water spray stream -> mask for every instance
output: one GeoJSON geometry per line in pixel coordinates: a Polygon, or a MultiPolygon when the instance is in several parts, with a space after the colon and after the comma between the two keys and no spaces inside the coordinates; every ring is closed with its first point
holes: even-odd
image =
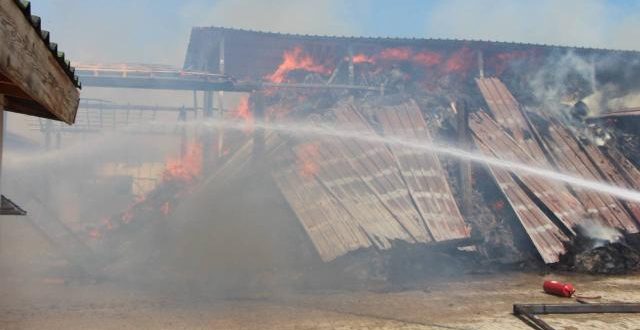
{"type": "MultiPolygon", "coordinates": [[[[299,122],[275,123],[257,122],[253,124],[255,128],[302,136],[332,137],[366,142],[383,143],[392,146],[411,148],[467,160],[521,174],[526,174],[566,183],[574,187],[605,193],[632,202],[640,202],[640,191],[628,189],[601,182],[590,180],[559,172],[553,169],[543,168],[531,166],[517,162],[500,159],[462,150],[452,146],[432,143],[388,135],[382,136],[370,131],[365,131],[343,127],[337,127],[312,125],[299,122]]],[[[79,157],[87,157],[91,151],[96,152],[101,152],[94,142],[103,142],[111,148],[115,148],[113,139],[97,138],[91,145],[90,151],[80,145],[65,149],[52,151],[31,156],[8,155],[6,164],[10,166],[40,165],[46,165],[49,161],[79,157]],[[106,143],[108,139],[110,143],[106,143]]],[[[237,120],[213,119],[203,124],[211,128],[221,128],[246,131],[246,124],[237,120]]],[[[174,127],[175,123],[170,124],[157,122],[152,122],[128,127],[124,132],[128,129],[136,130],[143,126],[161,126],[174,127]]],[[[193,121],[179,124],[187,126],[199,126],[204,125],[199,121],[193,121]]],[[[111,137],[119,142],[126,143],[121,134],[117,134],[118,138],[111,137]]]]}
{"type": "MultiPolygon", "coordinates": [[[[624,200],[635,202],[640,202],[640,191],[628,189],[601,182],[586,179],[558,172],[556,170],[531,166],[516,162],[504,160],[466,151],[450,146],[436,144],[393,136],[383,136],[367,131],[355,130],[325,126],[310,125],[298,123],[278,124],[256,122],[254,127],[297,135],[307,135],[324,136],[378,143],[382,143],[392,146],[404,147],[432,152],[491,166],[522,174],[528,174],[566,183],[574,187],[595,191],[612,195],[624,200]]],[[[233,121],[221,120],[213,120],[210,125],[233,129],[244,129],[244,124],[233,121]]]]}

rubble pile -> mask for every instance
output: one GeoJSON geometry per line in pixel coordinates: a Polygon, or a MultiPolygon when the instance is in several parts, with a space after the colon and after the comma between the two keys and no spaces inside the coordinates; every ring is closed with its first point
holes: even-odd
{"type": "Polygon", "coordinates": [[[597,238],[587,236],[584,232],[580,232],[568,245],[566,254],[562,256],[559,266],[560,269],[593,274],[623,274],[640,271],[640,246],[636,237],[622,236],[613,241],[597,238]]]}

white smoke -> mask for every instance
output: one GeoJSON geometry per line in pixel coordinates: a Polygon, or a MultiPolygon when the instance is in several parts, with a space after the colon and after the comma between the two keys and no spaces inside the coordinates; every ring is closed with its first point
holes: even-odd
{"type": "Polygon", "coordinates": [[[594,244],[593,248],[601,247],[605,244],[610,243],[615,243],[620,241],[623,237],[622,232],[617,229],[612,227],[608,227],[594,221],[585,221],[579,225],[579,229],[581,233],[594,240],[594,244]]]}

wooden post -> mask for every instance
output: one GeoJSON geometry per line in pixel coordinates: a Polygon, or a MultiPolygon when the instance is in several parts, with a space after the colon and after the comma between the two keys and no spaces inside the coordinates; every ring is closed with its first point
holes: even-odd
{"type": "MultiPolygon", "coordinates": [[[[452,106],[456,112],[457,132],[458,144],[459,148],[465,151],[470,151],[470,140],[469,133],[468,114],[465,100],[456,103],[452,103],[452,106]]],[[[461,159],[460,162],[460,191],[462,199],[462,206],[461,204],[462,213],[465,217],[470,215],[471,211],[472,184],[471,181],[471,165],[469,160],[461,159]]]]}

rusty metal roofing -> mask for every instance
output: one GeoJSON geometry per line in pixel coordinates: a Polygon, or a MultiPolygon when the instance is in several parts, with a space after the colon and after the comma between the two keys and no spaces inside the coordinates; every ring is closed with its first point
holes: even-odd
{"type": "MultiPolygon", "coordinates": [[[[515,161],[525,164],[551,169],[551,164],[547,161],[546,156],[541,147],[538,143],[525,115],[519,104],[501,81],[496,78],[476,79],[476,81],[495,119],[496,126],[486,129],[482,132],[474,131],[486,143],[494,149],[496,157],[501,159],[515,161]]],[[[566,227],[569,231],[584,219],[586,214],[580,203],[570,192],[564,184],[551,180],[535,178],[528,176],[519,176],[540,201],[545,204],[566,227]]],[[[484,125],[492,125],[493,121],[488,122],[484,125]]]]}
{"type": "MultiPolygon", "coordinates": [[[[518,176],[524,185],[519,184],[516,180],[516,175],[502,169],[490,167],[491,172],[499,187],[505,195],[520,222],[544,261],[548,263],[554,263],[558,261],[561,254],[565,252],[564,243],[568,238],[560,228],[548,217],[525,189],[525,185],[534,191],[537,199],[549,193],[551,199],[562,200],[557,196],[553,196],[553,190],[546,182],[536,183],[537,178],[526,176],[518,176]]],[[[471,113],[469,122],[477,148],[485,155],[511,161],[518,161],[526,164],[533,162],[531,157],[527,156],[514,140],[494,121],[485,112],[471,113]]],[[[573,224],[565,222],[565,227],[571,228],[573,224]]]]}
{"type": "MultiPolygon", "coordinates": [[[[390,149],[396,159],[401,174],[407,185],[410,195],[434,240],[439,241],[466,238],[470,236],[470,232],[462,217],[458,206],[454,198],[446,175],[436,154],[417,151],[409,148],[401,148],[395,147],[390,149]]],[[[420,141],[431,142],[432,138],[423,115],[418,106],[415,102],[411,101],[394,106],[383,106],[375,111],[375,116],[380,123],[386,135],[420,141]]]]}
{"type": "Polygon", "coordinates": [[[68,59],[65,58],[65,53],[58,50],[58,45],[55,43],[50,41],[50,32],[42,29],[41,22],[41,18],[31,14],[31,5],[30,1],[20,0],[14,0],[14,3],[18,6],[25,17],[40,36],[45,45],[49,50],[68,77],[73,82],[76,87],[81,88],[81,84],[78,78],[75,74],[75,70],[68,59]]]}
{"type": "Polygon", "coordinates": [[[579,55],[608,55],[614,53],[624,55],[636,56],[640,53],[633,51],[619,51],[588,48],[541,45],[534,44],[472,40],[422,38],[381,38],[359,37],[340,37],[275,33],[216,27],[194,27],[191,32],[190,40],[184,65],[184,70],[196,70],[214,72],[220,72],[222,53],[224,57],[223,65],[225,73],[239,79],[260,79],[273,72],[282,61],[283,52],[299,46],[311,54],[319,63],[336,65],[351,51],[355,54],[362,53],[368,55],[378,53],[385,48],[408,47],[451,54],[464,48],[474,51],[483,51],[485,58],[485,62],[493,56],[506,52],[523,51],[533,51],[540,54],[549,54],[559,51],[571,51],[579,55]]]}
{"type": "MultiPolygon", "coordinates": [[[[556,165],[562,172],[569,173],[585,179],[601,182],[610,180],[612,175],[617,171],[604,157],[596,147],[584,145],[575,137],[569,129],[555,120],[550,121],[544,124],[546,134],[540,134],[556,165]],[[609,177],[605,177],[603,171],[610,172],[609,177]],[[594,162],[594,158],[600,161],[597,167],[594,162]]],[[[625,209],[620,201],[610,195],[582,189],[574,188],[573,191],[586,210],[589,218],[597,221],[608,227],[613,227],[625,230],[630,233],[637,233],[639,229],[637,224],[631,216],[625,209]]]]}
{"type": "MultiPolygon", "coordinates": [[[[283,152],[273,174],[274,180],[313,242],[321,258],[327,262],[352,250],[374,246],[379,249],[389,249],[396,240],[412,243],[432,243],[469,238],[469,231],[461,216],[448,184],[446,175],[437,158],[432,155],[421,155],[406,148],[389,148],[385,144],[335,137],[297,139],[292,152],[283,152]]],[[[386,133],[415,138],[430,139],[425,121],[416,103],[410,102],[394,107],[383,107],[372,111],[379,114],[386,133]]],[[[331,115],[323,118],[313,117],[309,120],[315,123],[330,121],[333,125],[375,134],[367,119],[362,114],[363,110],[349,104],[344,104],[331,110],[331,115]]]]}

